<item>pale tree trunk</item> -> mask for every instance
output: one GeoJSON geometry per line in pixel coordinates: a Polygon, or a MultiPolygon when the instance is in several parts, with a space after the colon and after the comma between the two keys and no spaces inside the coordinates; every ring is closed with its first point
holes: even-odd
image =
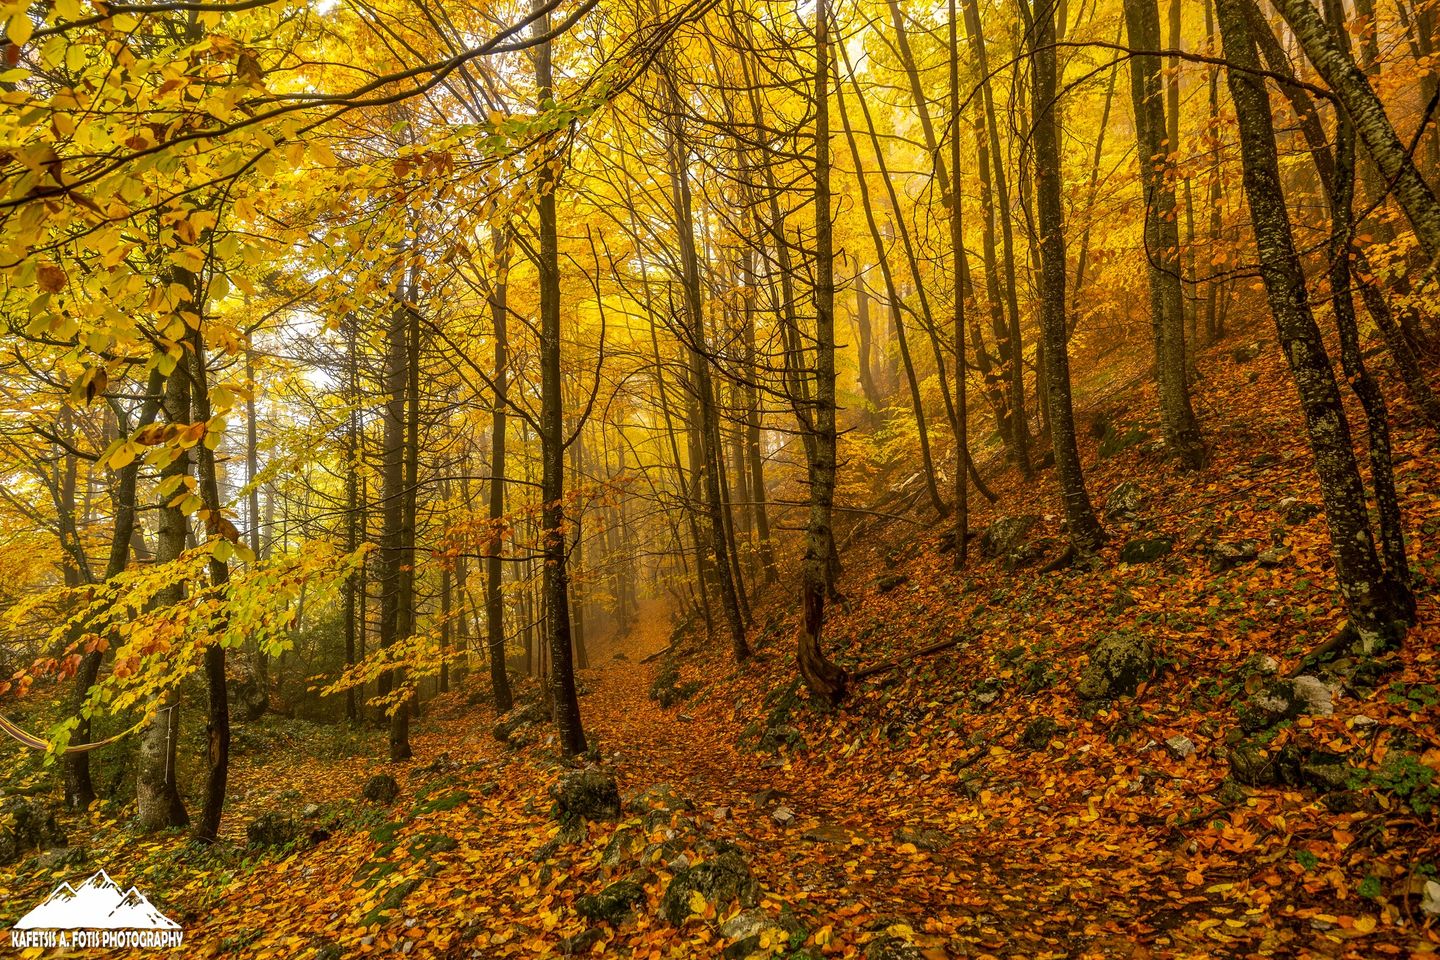
{"type": "Polygon", "coordinates": [[[503,593],[503,565],[504,539],[502,527],[506,504],[508,368],[508,266],[510,251],[508,227],[497,232],[495,240],[497,274],[489,295],[494,342],[494,403],[492,415],[490,479],[488,501],[491,536],[486,552],[485,596],[487,653],[494,704],[497,714],[508,712],[514,706],[505,660],[505,613],[503,593]]]}

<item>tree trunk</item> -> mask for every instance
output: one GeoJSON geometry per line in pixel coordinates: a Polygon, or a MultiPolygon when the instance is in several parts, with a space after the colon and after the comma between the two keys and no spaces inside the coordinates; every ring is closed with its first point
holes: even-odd
{"type": "MultiPolygon", "coordinates": [[[[565,756],[581,754],[587,749],[575,686],[568,594],[564,469],[564,428],[559,260],[555,193],[558,177],[552,165],[545,161],[536,175],[539,189],[539,257],[541,406],[543,582],[551,662],[550,688],[557,729],[558,749],[565,756]]],[[[553,77],[550,40],[538,43],[535,62],[538,97],[542,104],[553,98],[553,77]]],[[[540,14],[534,26],[537,37],[549,33],[549,13],[540,14]]],[[[543,9],[537,0],[536,11],[543,9]]]]}
{"type": "MultiPolygon", "coordinates": [[[[1034,159],[1036,217],[1040,266],[1041,319],[1049,416],[1056,471],[1072,546],[1080,553],[1093,551],[1104,538],[1087,494],[1077,448],[1072,408],[1066,327],[1065,292],[1067,273],[1063,218],[1057,106],[1057,72],[1052,8],[1039,2],[1029,23],[1032,123],[1031,141],[1034,159]]],[[[1026,0],[1020,0],[1022,13],[1027,13],[1026,0]]]]}
{"type": "Polygon", "coordinates": [[[1290,26],[1312,64],[1336,95],[1380,171],[1393,186],[1394,193],[1404,211],[1429,262],[1428,273],[1440,257],[1440,202],[1420,173],[1406,146],[1399,138],[1381,102],[1363,72],[1344,49],[1310,0],[1275,0],[1275,5],[1290,26]]]}
{"type": "Polygon", "coordinates": [[[837,703],[845,694],[847,679],[845,671],[828,660],[821,645],[827,595],[831,582],[831,566],[835,551],[832,522],[837,446],[835,391],[834,295],[829,142],[829,83],[831,72],[828,1],[817,0],[815,15],[816,61],[814,76],[815,140],[815,383],[813,429],[815,455],[811,465],[810,509],[802,570],[801,617],[797,647],[798,669],[811,695],[828,704],[837,703]]]}
{"type": "Polygon", "coordinates": [[[497,275],[490,292],[490,307],[494,340],[494,402],[492,417],[489,501],[490,539],[486,553],[485,596],[487,652],[494,706],[497,714],[507,713],[514,705],[508,677],[505,656],[505,614],[503,592],[504,517],[506,504],[508,368],[508,267],[510,252],[508,228],[502,228],[494,237],[497,275]]]}
{"type": "Polygon", "coordinates": [[[1225,57],[1230,66],[1227,75],[1239,126],[1244,186],[1253,224],[1263,280],[1281,344],[1290,366],[1304,414],[1329,527],[1338,586],[1363,650],[1375,650],[1404,633],[1397,625],[1401,615],[1374,546],[1366,512],[1365,493],[1354,456],[1350,432],[1329,358],[1309,306],[1303,269],[1294,243],[1281,185],[1270,102],[1263,78],[1256,75],[1260,65],[1242,5],[1248,0],[1217,0],[1217,10],[1225,57]]]}
{"type": "MultiPolygon", "coordinates": [[[[1134,56],[1130,62],[1131,84],[1141,176],[1145,197],[1145,236],[1152,319],[1156,332],[1156,366],[1163,432],[1168,450],[1185,468],[1194,469],[1202,464],[1206,455],[1189,398],[1184,337],[1183,289],[1180,271],[1177,207],[1162,91],[1160,56],[1134,56]]],[[[1130,46],[1144,51],[1160,48],[1160,24],[1154,0],[1123,0],[1130,46]]]]}
{"type": "MultiPolygon", "coordinates": [[[[136,783],[137,819],[140,830],[147,833],[188,824],[189,818],[177,787],[176,774],[176,749],[178,744],[180,699],[178,686],[171,685],[155,696],[152,706],[157,712],[141,736],[139,766],[136,783]]],[[[188,531],[187,520],[179,508],[166,505],[163,497],[158,512],[155,560],[158,566],[175,561],[184,552],[188,531]]],[[[188,426],[190,419],[190,382],[185,369],[175,369],[165,382],[164,408],[167,422],[177,426],[188,426]]],[[[182,450],[160,472],[162,481],[188,475],[189,450],[182,450]]],[[[156,593],[156,603],[161,606],[173,606],[184,601],[184,582],[177,582],[156,593]]]]}

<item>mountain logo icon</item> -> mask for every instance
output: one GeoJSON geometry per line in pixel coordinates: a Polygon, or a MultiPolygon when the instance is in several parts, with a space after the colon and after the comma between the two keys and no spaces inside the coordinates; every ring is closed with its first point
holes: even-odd
{"type": "Polygon", "coordinates": [[[125,890],[102,869],[75,887],[64,881],[40,903],[19,919],[11,930],[12,945],[19,947],[160,947],[179,946],[182,938],[181,926],[156,908],[134,885],[125,890]]]}

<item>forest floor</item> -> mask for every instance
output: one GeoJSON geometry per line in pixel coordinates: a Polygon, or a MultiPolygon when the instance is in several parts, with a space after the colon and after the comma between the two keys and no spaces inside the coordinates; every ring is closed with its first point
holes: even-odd
{"type": "MultiPolygon", "coordinates": [[[[572,953],[647,958],[778,956],[905,960],[952,957],[1424,957],[1437,951],[1426,885],[1440,879],[1440,697],[1436,589],[1440,573],[1440,458],[1435,440],[1397,403],[1397,469],[1420,602],[1420,623],[1397,653],[1319,662],[1310,657],[1341,625],[1309,456],[1295,407],[1274,347],[1249,357],[1217,350],[1202,357],[1206,434],[1217,441],[1203,473],[1177,475],[1154,448],[1153,397],[1133,388],[1092,407],[1128,445],[1101,455],[1102,436],[1087,436],[1082,454],[1097,504],[1132,481],[1132,507],[1106,515],[1111,540],[1098,559],[1048,573],[978,556],[959,574],[943,549],[944,522],[873,515],[844,526],[846,602],[832,605],[824,647],[850,670],[898,660],[899,668],[865,678],[838,711],[813,706],[795,681],[790,570],[754,595],[753,658],[740,668],[698,628],[676,634],[663,605],[644,605],[628,634],[596,642],[581,682],[586,734],[628,803],[618,817],[566,832],[553,816],[549,789],[575,769],[559,762],[532,681],[500,739],[480,674],[427,705],[414,733],[415,761],[385,764],[382,732],[268,717],[238,727],[224,843],[200,849],[177,835],[141,838],[99,813],[65,822],[74,844],[0,871],[0,925],[8,925],[55,886],[103,867],[185,926],[186,956],[313,958],[376,956],[538,958],[572,953]],[[1086,700],[1076,687],[1098,639],[1121,633],[1145,637],[1158,668],[1131,696],[1086,700]],[[739,853],[761,889],[753,909],[702,894],[683,923],[663,919],[671,879],[729,852],[739,853]],[[1241,719],[1250,701],[1293,674],[1318,678],[1332,697],[1326,709],[1248,730],[1241,719]],[[363,800],[361,789],[379,772],[399,781],[394,799],[363,800]],[[1134,541],[1166,540],[1166,553],[1124,562],[1134,541]],[[248,829],[269,815],[277,830],[266,844],[246,843],[248,829]],[[1231,766],[1241,747],[1261,761],[1241,784],[1231,766]],[[650,697],[657,676],[681,701],[665,708],[650,697]],[[609,920],[595,893],[626,894],[609,920]],[[1323,787],[1309,773],[1319,758],[1334,777],[1323,787]],[[947,639],[955,643],[931,657],[907,654],[947,639]],[[668,658],[641,663],[679,638],[668,658]]],[[[1005,514],[1035,514],[1039,552],[1056,549],[1050,477],[1028,484],[1007,473],[998,480],[1005,514]]],[[[915,478],[895,467],[850,481],[848,503],[887,489],[912,490],[915,478]]],[[[999,517],[977,501],[975,530],[999,517]]]]}

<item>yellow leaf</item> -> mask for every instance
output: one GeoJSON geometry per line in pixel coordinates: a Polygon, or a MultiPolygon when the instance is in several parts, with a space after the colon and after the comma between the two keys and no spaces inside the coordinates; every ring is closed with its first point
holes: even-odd
{"type": "Polygon", "coordinates": [[[700,891],[696,890],[691,892],[688,902],[688,908],[690,913],[695,914],[700,914],[704,913],[708,905],[704,896],[700,891]]]}
{"type": "Polygon", "coordinates": [[[11,42],[18,46],[22,46],[28,42],[34,33],[35,25],[23,8],[11,17],[7,30],[7,35],[11,42]]]}

